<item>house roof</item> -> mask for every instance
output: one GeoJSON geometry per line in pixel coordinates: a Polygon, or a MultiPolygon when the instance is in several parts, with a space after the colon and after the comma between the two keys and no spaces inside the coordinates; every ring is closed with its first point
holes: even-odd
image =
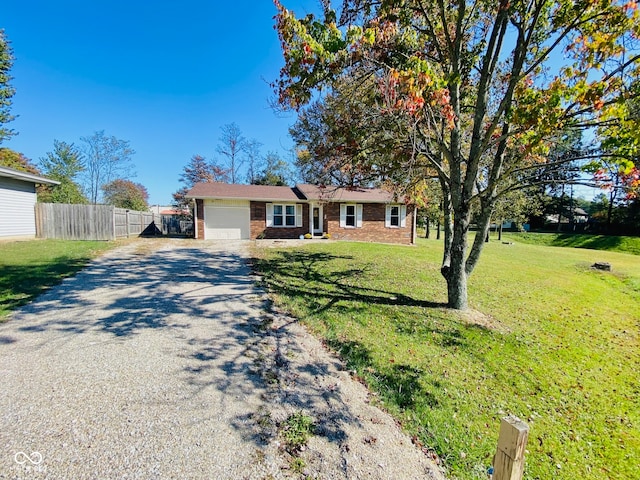
{"type": "Polygon", "coordinates": [[[188,210],[174,209],[164,209],[159,212],[160,215],[182,215],[187,214],[190,212],[188,210]]]}
{"type": "Polygon", "coordinates": [[[373,189],[356,187],[352,188],[329,186],[321,186],[306,184],[300,184],[295,187],[309,200],[345,202],[382,203],[389,203],[395,200],[393,193],[380,189],[373,189]]]}
{"type": "Polygon", "coordinates": [[[212,182],[208,183],[199,183],[186,193],[186,198],[226,199],[272,200],[285,201],[297,201],[302,199],[291,187],[281,186],[249,185],[229,184],[218,182],[212,182]]]}
{"type": "Polygon", "coordinates": [[[5,177],[28,182],[39,184],[59,185],[60,182],[37,175],[22,171],[13,169],[8,167],[0,166],[0,177],[5,177]]]}
{"type": "Polygon", "coordinates": [[[216,182],[217,183],[198,183],[186,194],[186,198],[219,199],[241,199],[275,201],[298,201],[303,200],[333,202],[387,203],[394,202],[394,195],[390,192],[381,189],[351,188],[331,186],[320,186],[305,184],[299,184],[294,187],[228,184],[216,182]]]}
{"type": "Polygon", "coordinates": [[[583,209],[579,207],[575,207],[574,209],[574,213],[575,215],[584,216],[588,216],[589,214],[583,209]]]}

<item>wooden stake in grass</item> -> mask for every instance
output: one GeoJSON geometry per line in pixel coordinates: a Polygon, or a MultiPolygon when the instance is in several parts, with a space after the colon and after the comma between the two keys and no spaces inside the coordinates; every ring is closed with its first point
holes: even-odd
{"type": "Polygon", "coordinates": [[[514,416],[507,416],[502,419],[501,423],[497,450],[494,460],[492,480],[519,480],[523,477],[524,463],[524,454],[529,432],[529,427],[526,423],[514,416]]]}

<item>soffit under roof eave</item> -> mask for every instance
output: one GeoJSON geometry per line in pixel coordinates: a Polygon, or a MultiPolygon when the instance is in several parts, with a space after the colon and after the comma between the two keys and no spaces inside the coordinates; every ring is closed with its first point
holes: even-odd
{"type": "Polygon", "coordinates": [[[189,199],[216,200],[243,200],[259,202],[282,202],[305,203],[321,203],[325,204],[330,203],[349,203],[372,204],[405,204],[400,201],[393,201],[392,199],[386,200],[374,200],[352,199],[315,199],[311,198],[307,199],[299,199],[301,198],[294,199],[272,198],[252,198],[228,196],[186,196],[184,197],[189,199]]]}
{"type": "Polygon", "coordinates": [[[299,199],[267,198],[252,198],[232,196],[185,196],[185,198],[191,199],[214,200],[241,200],[261,202],[286,202],[303,203],[307,203],[310,201],[303,199],[299,199]]]}
{"type": "Polygon", "coordinates": [[[43,177],[25,172],[23,173],[18,171],[14,172],[3,168],[0,172],[0,177],[11,178],[15,180],[44,185],[60,185],[61,182],[43,177]]]}

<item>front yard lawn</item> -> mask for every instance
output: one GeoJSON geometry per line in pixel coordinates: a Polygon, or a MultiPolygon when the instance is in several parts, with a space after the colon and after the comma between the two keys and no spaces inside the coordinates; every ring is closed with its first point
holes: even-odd
{"type": "Polygon", "coordinates": [[[115,246],[117,242],[79,241],[45,240],[31,240],[27,241],[4,242],[0,243],[0,322],[4,321],[11,311],[29,302],[43,291],[53,285],[60,283],[64,278],[72,275],[85,266],[90,260],[106,250],[115,246]]]}
{"type": "Polygon", "coordinates": [[[446,286],[439,272],[442,244],[438,241],[421,239],[418,248],[341,242],[310,244],[298,249],[256,249],[255,265],[279,308],[298,318],[344,358],[348,366],[376,393],[383,405],[401,422],[405,429],[444,460],[451,478],[485,479],[496,448],[500,418],[511,413],[530,423],[525,479],[640,479],[640,379],[640,257],[623,253],[494,242],[488,244],[469,285],[471,312],[463,315],[445,308],[446,286]],[[594,271],[590,267],[596,260],[612,263],[613,272],[594,271]]]}

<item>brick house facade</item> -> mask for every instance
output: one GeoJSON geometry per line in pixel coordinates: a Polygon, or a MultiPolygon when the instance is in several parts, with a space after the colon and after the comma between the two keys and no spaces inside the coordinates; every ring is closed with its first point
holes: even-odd
{"type": "Polygon", "coordinates": [[[345,227],[340,225],[340,204],[332,203],[325,206],[325,212],[327,220],[327,231],[331,233],[331,238],[338,240],[365,241],[369,242],[390,243],[410,244],[415,243],[414,234],[415,236],[414,218],[414,210],[413,206],[408,206],[406,216],[406,225],[404,228],[400,227],[385,226],[386,214],[386,205],[382,204],[363,204],[362,227],[358,228],[345,227]]]}
{"type": "Polygon", "coordinates": [[[286,228],[270,227],[266,225],[267,217],[267,202],[260,202],[252,201],[250,204],[250,217],[251,239],[296,239],[309,232],[309,204],[295,204],[302,207],[302,226],[286,228]]]}
{"type": "Polygon", "coordinates": [[[257,239],[296,239],[310,233],[317,238],[328,233],[332,239],[341,240],[406,244],[415,244],[415,206],[397,200],[388,192],[376,189],[342,189],[335,187],[320,187],[309,185],[298,185],[294,188],[247,185],[232,185],[220,183],[196,184],[186,195],[194,200],[196,221],[195,236],[199,239],[232,238],[257,239]]]}

